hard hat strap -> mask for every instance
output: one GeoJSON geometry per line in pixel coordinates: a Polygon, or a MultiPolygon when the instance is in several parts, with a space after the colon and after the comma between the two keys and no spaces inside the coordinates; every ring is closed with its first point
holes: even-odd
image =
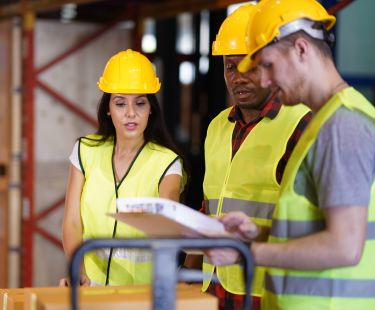
{"type": "Polygon", "coordinates": [[[317,22],[304,18],[301,19],[298,19],[290,22],[280,27],[279,32],[280,30],[280,35],[274,38],[272,43],[276,43],[287,36],[302,30],[312,37],[316,39],[322,40],[326,41],[329,45],[333,45],[335,41],[334,34],[327,31],[322,22],[317,22]]]}

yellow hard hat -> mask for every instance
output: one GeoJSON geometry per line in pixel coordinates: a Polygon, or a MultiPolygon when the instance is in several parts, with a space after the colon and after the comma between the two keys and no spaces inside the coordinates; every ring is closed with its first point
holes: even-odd
{"type": "Polygon", "coordinates": [[[245,38],[247,27],[248,22],[255,11],[255,5],[251,4],[246,4],[241,6],[229,15],[227,17],[222,24],[216,36],[216,40],[212,43],[212,55],[243,55],[248,54],[248,50],[245,43],[245,38]]]}
{"type": "Polygon", "coordinates": [[[160,88],[160,83],[151,63],[145,56],[138,52],[128,49],[128,50],[120,52],[110,58],[106,65],[103,73],[99,80],[98,85],[99,89],[107,93],[143,94],[157,93],[160,88]]]}
{"type": "Polygon", "coordinates": [[[324,34],[322,29],[316,29],[315,22],[322,22],[326,30],[330,29],[334,26],[336,19],[333,15],[330,15],[318,1],[314,0],[263,0],[256,5],[257,9],[248,26],[246,34],[246,40],[248,51],[248,55],[238,64],[238,70],[242,72],[248,71],[252,65],[252,58],[256,52],[271,43],[300,30],[304,30],[313,37],[320,39],[324,39],[324,34]]]}

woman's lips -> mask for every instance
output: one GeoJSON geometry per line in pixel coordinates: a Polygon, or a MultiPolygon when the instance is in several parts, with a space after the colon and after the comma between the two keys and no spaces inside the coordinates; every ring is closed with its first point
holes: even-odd
{"type": "Polygon", "coordinates": [[[124,125],[127,130],[132,130],[136,129],[137,125],[137,123],[133,122],[128,122],[130,123],[125,123],[125,125],[124,125]]]}

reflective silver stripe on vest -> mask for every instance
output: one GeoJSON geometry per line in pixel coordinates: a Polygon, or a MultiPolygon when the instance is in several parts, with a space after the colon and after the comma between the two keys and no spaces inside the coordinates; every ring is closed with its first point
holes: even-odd
{"type": "Polygon", "coordinates": [[[367,234],[366,239],[369,240],[375,240],[375,222],[369,222],[367,228],[367,234]]]}
{"type": "Polygon", "coordinates": [[[295,238],[300,237],[311,234],[315,232],[323,230],[325,227],[325,223],[323,220],[315,221],[298,221],[276,220],[274,219],[272,224],[271,233],[270,235],[275,237],[282,238],[295,238]]]}
{"type": "Polygon", "coordinates": [[[296,277],[292,277],[288,276],[284,277],[280,276],[271,276],[266,273],[265,285],[267,290],[275,294],[282,295],[308,295],[312,296],[329,297],[361,298],[375,298],[375,280],[332,279],[322,278],[296,277]]]}
{"type": "MultiPolygon", "coordinates": [[[[152,260],[152,256],[151,251],[147,250],[137,249],[124,249],[118,248],[120,249],[113,249],[112,256],[112,258],[117,258],[126,259],[133,262],[148,262],[152,260]]],[[[108,259],[110,254],[110,250],[111,249],[108,248],[104,249],[99,249],[95,251],[95,254],[99,257],[103,259],[108,259]]]]}
{"type": "MultiPolygon", "coordinates": [[[[271,236],[281,238],[296,238],[308,235],[316,232],[321,231],[325,228],[325,223],[323,220],[313,221],[298,221],[276,220],[274,218],[271,230],[271,236]]],[[[370,222],[368,223],[366,240],[375,240],[375,222],[370,222]]]]}
{"type": "MultiPolygon", "coordinates": [[[[221,212],[224,213],[228,213],[234,211],[241,211],[250,217],[266,219],[272,219],[272,215],[275,205],[271,203],[267,203],[255,201],[250,201],[238,199],[230,198],[224,198],[222,207],[221,212]]],[[[211,199],[206,201],[206,214],[210,214],[213,215],[217,214],[218,203],[218,199],[211,199]]]]}
{"type": "Polygon", "coordinates": [[[205,214],[208,215],[216,215],[217,213],[218,206],[219,200],[217,199],[208,199],[210,200],[205,200],[205,214]]]}

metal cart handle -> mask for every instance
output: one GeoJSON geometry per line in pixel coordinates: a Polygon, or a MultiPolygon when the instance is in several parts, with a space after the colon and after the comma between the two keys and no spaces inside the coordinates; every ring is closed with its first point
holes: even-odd
{"type": "Polygon", "coordinates": [[[90,239],[84,242],[77,248],[72,257],[69,270],[69,274],[71,281],[71,309],[78,310],[78,299],[77,288],[79,284],[80,270],[80,265],[83,259],[85,253],[93,250],[105,248],[134,248],[151,249],[153,252],[153,310],[173,310],[175,307],[175,287],[178,280],[183,281],[186,276],[186,271],[179,275],[177,265],[177,254],[183,249],[233,248],[238,251],[243,259],[246,295],[244,301],[244,309],[251,309],[251,284],[253,273],[254,261],[248,245],[241,241],[229,238],[152,238],[150,239],[90,239]]]}

